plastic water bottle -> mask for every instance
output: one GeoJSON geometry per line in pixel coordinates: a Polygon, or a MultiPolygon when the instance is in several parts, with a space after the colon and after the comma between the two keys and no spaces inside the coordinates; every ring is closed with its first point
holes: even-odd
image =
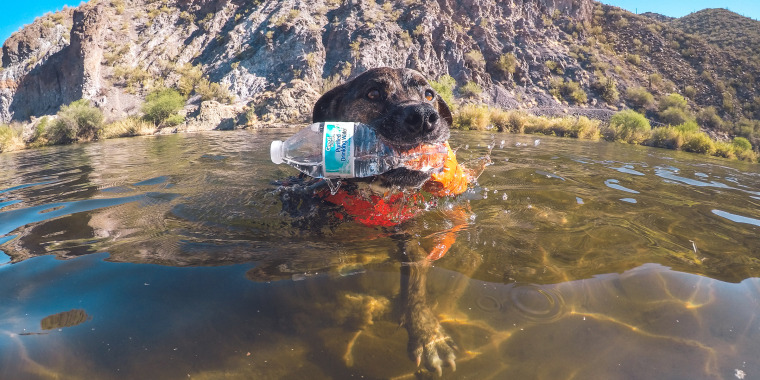
{"type": "Polygon", "coordinates": [[[311,177],[332,179],[366,177],[381,174],[393,169],[402,167],[425,172],[432,172],[441,170],[447,154],[447,147],[443,143],[434,145],[425,145],[423,149],[416,149],[406,152],[400,152],[385,144],[372,128],[364,124],[349,122],[326,122],[312,124],[284,141],[276,140],[271,143],[270,152],[272,161],[276,164],[286,163],[311,177]]]}

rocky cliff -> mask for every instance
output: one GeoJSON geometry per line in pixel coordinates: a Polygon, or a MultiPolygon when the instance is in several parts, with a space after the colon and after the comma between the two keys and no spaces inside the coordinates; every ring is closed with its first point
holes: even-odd
{"type": "Polygon", "coordinates": [[[113,119],[137,113],[145,94],[156,86],[180,86],[190,70],[198,69],[211,81],[227,87],[238,103],[248,105],[260,121],[307,121],[314,99],[331,86],[369,68],[380,66],[412,67],[435,79],[448,74],[456,80],[455,92],[470,101],[538,110],[565,107],[583,111],[615,110],[632,105],[624,95],[628,88],[643,87],[658,97],[674,91],[688,95],[693,108],[715,106],[725,119],[760,118],[760,106],[752,84],[760,74],[759,65],[662,22],[587,0],[439,0],[430,2],[357,0],[93,0],[74,9],[42,17],[4,42],[0,78],[0,119],[5,122],[54,113],[60,106],[81,98],[89,99],[113,119]]]}

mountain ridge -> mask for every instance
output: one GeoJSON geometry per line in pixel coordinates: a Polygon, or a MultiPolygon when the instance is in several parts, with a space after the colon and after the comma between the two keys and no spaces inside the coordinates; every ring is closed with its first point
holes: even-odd
{"type": "MultiPolygon", "coordinates": [[[[0,73],[0,120],[6,122],[53,114],[59,107],[79,98],[88,99],[113,119],[139,114],[142,101],[151,89],[160,86],[177,87],[193,67],[209,80],[226,87],[239,103],[247,105],[261,122],[308,122],[312,103],[324,90],[373,66],[413,67],[434,80],[449,74],[456,82],[454,91],[464,102],[485,103],[505,108],[599,110],[639,109],[653,119],[659,118],[656,101],[676,92],[688,98],[692,113],[711,106],[731,126],[750,123],[742,132],[753,138],[760,133],[760,101],[752,86],[760,76],[760,65],[734,49],[725,49],[673,25],[679,21],[662,22],[589,0],[527,0],[504,3],[491,0],[442,0],[420,4],[405,0],[377,2],[373,0],[262,1],[222,0],[100,0],[42,17],[4,42],[2,55],[3,69],[0,73]],[[640,106],[628,93],[641,88],[652,94],[656,102],[640,106]]],[[[707,128],[718,134],[736,135],[735,127],[707,128]]]]}

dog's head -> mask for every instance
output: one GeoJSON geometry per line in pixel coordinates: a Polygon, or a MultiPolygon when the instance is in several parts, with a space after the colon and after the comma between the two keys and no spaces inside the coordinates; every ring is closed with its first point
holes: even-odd
{"type": "MultiPolygon", "coordinates": [[[[426,143],[441,143],[449,138],[452,115],[445,101],[435,92],[422,74],[412,69],[396,69],[384,67],[368,70],[352,80],[342,84],[325,93],[315,104],[313,112],[313,122],[335,121],[358,122],[369,125],[390,145],[401,150],[410,149],[426,143]]],[[[418,187],[428,180],[430,175],[422,172],[399,168],[381,175],[380,179],[387,185],[418,187]]]]}

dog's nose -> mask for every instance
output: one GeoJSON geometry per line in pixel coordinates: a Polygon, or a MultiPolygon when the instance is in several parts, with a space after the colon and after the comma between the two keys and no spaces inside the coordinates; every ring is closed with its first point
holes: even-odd
{"type": "Polygon", "coordinates": [[[427,104],[421,104],[423,105],[408,106],[405,110],[406,116],[404,120],[405,124],[413,130],[417,132],[431,132],[435,127],[435,125],[439,118],[437,111],[431,106],[427,104]]]}

